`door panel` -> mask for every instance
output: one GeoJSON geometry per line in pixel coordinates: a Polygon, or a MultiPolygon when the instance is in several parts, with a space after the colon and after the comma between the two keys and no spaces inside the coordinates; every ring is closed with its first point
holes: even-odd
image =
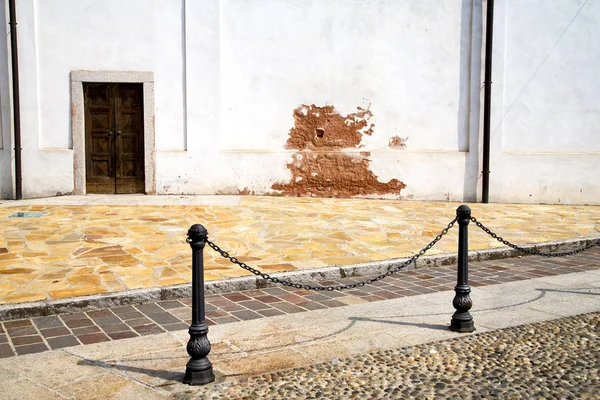
{"type": "Polygon", "coordinates": [[[89,193],[144,193],[143,90],[142,84],[84,83],[85,102],[86,190],[89,193]]]}
{"type": "Polygon", "coordinates": [[[112,100],[112,92],[110,84],[85,84],[84,88],[85,116],[86,173],[86,190],[90,193],[114,193],[114,157],[112,132],[114,117],[114,106],[112,100]]]}
{"type": "Polygon", "coordinates": [[[117,88],[116,105],[116,129],[117,133],[116,146],[117,169],[116,176],[116,193],[144,193],[144,157],[143,134],[143,93],[141,84],[119,84],[117,88]]]}

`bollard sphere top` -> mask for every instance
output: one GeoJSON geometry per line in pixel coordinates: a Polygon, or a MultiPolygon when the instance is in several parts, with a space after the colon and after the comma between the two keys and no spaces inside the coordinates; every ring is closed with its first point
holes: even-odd
{"type": "Polygon", "coordinates": [[[457,217],[459,220],[462,219],[470,219],[471,213],[471,209],[466,205],[462,205],[457,208],[457,217]]]}
{"type": "Polygon", "coordinates": [[[206,229],[203,225],[199,224],[193,224],[189,229],[187,233],[187,234],[189,238],[192,242],[202,241],[206,241],[208,234],[207,230],[206,229]]]}

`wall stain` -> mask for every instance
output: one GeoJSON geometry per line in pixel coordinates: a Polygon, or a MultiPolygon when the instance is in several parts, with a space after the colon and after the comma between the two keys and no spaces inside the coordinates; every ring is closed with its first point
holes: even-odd
{"type": "Polygon", "coordinates": [[[406,148],[406,142],[408,139],[408,137],[404,138],[402,138],[398,136],[394,136],[389,139],[388,147],[392,148],[393,149],[402,149],[406,148]]]}
{"type": "Polygon", "coordinates": [[[292,175],[289,183],[278,182],[271,187],[286,196],[344,197],[392,194],[399,195],[405,184],[397,179],[393,179],[386,183],[379,182],[376,175],[369,169],[370,163],[370,152],[350,153],[343,150],[360,148],[363,135],[373,135],[374,124],[370,121],[372,114],[368,108],[357,108],[357,112],[343,116],[338,113],[333,106],[318,107],[314,105],[300,105],[294,112],[295,125],[290,131],[288,140],[285,145],[286,149],[298,150],[293,156],[293,161],[287,165],[292,175]]]}

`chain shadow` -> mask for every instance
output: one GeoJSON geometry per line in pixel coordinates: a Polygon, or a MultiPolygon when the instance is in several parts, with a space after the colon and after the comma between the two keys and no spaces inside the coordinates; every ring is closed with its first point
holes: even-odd
{"type": "MultiPolygon", "coordinates": [[[[435,330],[449,330],[449,325],[436,324],[422,323],[415,322],[397,321],[392,321],[361,317],[350,317],[349,320],[353,321],[372,322],[376,322],[408,326],[413,326],[435,330]]],[[[433,315],[432,313],[428,315],[433,315]]]]}
{"type": "MultiPolygon", "coordinates": [[[[545,289],[543,289],[547,292],[566,293],[576,294],[589,295],[600,295],[600,293],[586,292],[581,292],[577,290],[600,290],[600,288],[574,288],[570,290],[545,289]]],[[[535,289],[538,290],[543,290],[541,289],[535,289]]]]}
{"type": "MultiPolygon", "coordinates": [[[[577,292],[583,290],[600,290],[600,288],[588,287],[586,288],[574,288],[570,290],[549,289],[543,288],[534,289],[540,293],[532,299],[520,302],[503,306],[493,307],[471,310],[472,315],[483,312],[495,311],[534,303],[545,297],[548,292],[566,293],[570,293],[586,295],[600,295],[600,293],[577,292]]],[[[426,328],[439,330],[444,325],[436,324],[413,323],[397,321],[390,321],[385,319],[398,318],[421,317],[447,315],[451,315],[452,312],[444,313],[411,314],[388,316],[378,320],[372,319],[362,319],[359,317],[352,317],[349,319],[362,320],[394,324],[420,326],[426,328]]]]}

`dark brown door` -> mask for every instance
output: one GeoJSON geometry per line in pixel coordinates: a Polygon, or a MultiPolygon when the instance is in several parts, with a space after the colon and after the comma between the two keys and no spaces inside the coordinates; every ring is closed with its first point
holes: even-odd
{"type": "Polygon", "coordinates": [[[144,193],[144,166],[143,97],[142,84],[124,83],[84,83],[85,105],[85,136],[86,158],[86,193],[104,193],[113,194],[144,193]]]}

